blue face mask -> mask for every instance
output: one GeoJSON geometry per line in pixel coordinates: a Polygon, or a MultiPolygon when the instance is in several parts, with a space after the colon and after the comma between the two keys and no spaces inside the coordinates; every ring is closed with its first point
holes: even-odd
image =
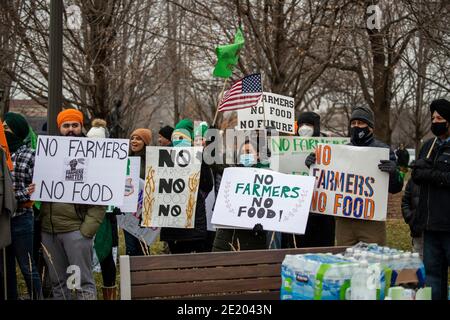
{"type": "Polygon", "coordinates": [[[240,157],[240,164],[241,164],[246,167],[249,167],[256,163],[254,154],[242,154],[240,157]]]}
{"type": "Polygon", "coordinates": [[[191,147],[191,143],[187,140],[182,139],[178,140],[174,140],[173,142],[173,146],[176,147],[191,147]]]}

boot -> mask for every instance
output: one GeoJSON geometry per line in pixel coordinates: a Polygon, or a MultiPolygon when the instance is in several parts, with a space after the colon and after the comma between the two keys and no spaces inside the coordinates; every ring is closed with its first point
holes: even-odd
{"type": "Polygon", "coordinates": [[[114,286],[110,287],[102,287],[103,296],[103,300],[117,300],[117,286],[114,286]]]}

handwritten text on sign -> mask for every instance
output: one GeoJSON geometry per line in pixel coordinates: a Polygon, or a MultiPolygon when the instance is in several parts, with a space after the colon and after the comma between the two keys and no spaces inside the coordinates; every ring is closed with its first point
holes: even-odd
{"type": "Polygon", "coordinates": [[[200,178],[202,147],[146,147],[146,176],[144,190],[144,200],[142,226],[149,227],[164,227],[187,228],[194,228],[196,204],[200,178]]]}
{"type": "Polygon", "coordinates": [[[288,174],[309,175],[309,169],[305,164],[305,160],[308,155],[315,150],[316,146],[320,143],[335,144],[347,144],[350,140],[349,138],[339,137],[309,137],[287,136],[270,137],[269,147],[271,152],[271,159],[270,168],[275,171],[288,174]]]}
{"type": "Polygon", "coordinates": [[[39,136],[37,144],[33,181],[36,185],[36,190],[32,196],[32,200],[38,200],[42,201],[102,205],[114,205],[119,206],[123,203],[125,184],[125,179],[128,154],[128,139],[93,139],[74,137],[39,136]]]}
{"type": "Polygon", "coordinates": [[[389,148],[377,148],[319,144],[316,150],[317,161],[310,169],[310,175],[316,176],[316,183],[311,208],[311,212],[350,218],[382,221],[386,219],[389,175],[379,170],[378,165],[380,161],[389,159],[389,148]]]}
{"type": "Polygon", "coordinates": [[[315,178],[300,176],[288,175],[262,169],[246,168],[226,168],[222,178],[219,192],[212,219],[212,223],[216,225],[252,228],[257,224],[262,224],[265,230],[278,231],[292,233],[303,234],[306,226],[315,178]]]}

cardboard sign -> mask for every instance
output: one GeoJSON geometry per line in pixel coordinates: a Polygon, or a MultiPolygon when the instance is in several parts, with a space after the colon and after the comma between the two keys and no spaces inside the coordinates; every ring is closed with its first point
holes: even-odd
{"type": "Polygon", "coordinates": [[[350,142],[350,138],[340,137],[310,137],[288,136],[279,136],[277,137],[270,137],[269,146],[271,153],[271,161],[270,168],[275,171],[288,174],[309,175],[309,169],[305,164],[305,160],[308,155],[315,150],[316,146],[320,143],[333,144],[347,144],[350,142]]]}
{"type": "Polygon", "coordinates": [[[202,147],[147,147],[146,152],[146,175],[144,191],[144,204],[142,226],[152,227],[194,228],[195,215],[198,187],[199,189],[200,178],[202,147]]]}
{"type": "Polygon", "coordinates": [[[257,130],[267,128],[273,128],[280,132],[295,134],[295,109],[294,98],[268,92],[264,92],[261,99],[255,107],[238,110],[238,128],[242,130],[257,130]]]}
{"type": "MultiPolygon", "coordinates": [[[[127,166],[125,182],[125,186],[124,199],[123,204],[118,208],[123,212],[137,212],[139,193],[139,182],[141,179],[139,178],[140,170],[140,165],[141,157],[129,157],[128,159],[127,166]]],[[[114,208],[113,206],[109,206],[106,212],[111,212],[114,208]]]]}
{"type": "Polygon", "coordinates": [[[261,224],[265,230],[299,234],[304,234],[308,217],[314,185],[314,177],[289,175],[263,169],[247,168],[225,168],[211,223],[217,226],[232,226],[252,229],[257,224],[261,224]]]}
{"type": "Polygon", "coordinates": [[[128,139],[109,139],[76,137],[38,136],[33,181],[36,185],[36,190],[30,199],[48,202],[56,202],[101,205],[112,205],[119,206],[123,204],[124,195],[126,170],[128,159],[128,139]]]}
{"type": "Polygon", "coordinates": [[[315,189],[311,207],[312,212],[341,217],[358,219],[382,221],[386,220],[388,193],[389,174],[379,170],[378,165],[381,160],[389,160],[389,148],[382,148],[319,144],[316,149],[317,163],[310,168],[310,174],[316,177],[315,189]]]}
{"type": "Polygon", "coordinates": [[[132,213],[132,212],[125,213],[117,216],[118,226],[123,229],[127,231],[138,239],[145,242],[148,246],[152,244],[157,238],[160,232],[160,228],[145,228],[140,226],[142,211],[143,198],[144,180],[139,179],[139,187],[138,198],[137,211],[132,213]]]}

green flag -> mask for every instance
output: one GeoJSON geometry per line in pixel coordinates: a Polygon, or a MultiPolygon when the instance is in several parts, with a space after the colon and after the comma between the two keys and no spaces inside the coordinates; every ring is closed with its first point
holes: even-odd
{"type": "Polygon", "coordinates": [[[237,64],[238,60],[238,51],[243,47],[244,43],[244,37],[241,28],[238,28],[237,32],[236,32],[233,44],[219,46],[216,48],[216,52],[218,60],[216,64],[215,68],[212,75],[216,77],[227,78],[232,75],[232,68],[237,64]]]}

